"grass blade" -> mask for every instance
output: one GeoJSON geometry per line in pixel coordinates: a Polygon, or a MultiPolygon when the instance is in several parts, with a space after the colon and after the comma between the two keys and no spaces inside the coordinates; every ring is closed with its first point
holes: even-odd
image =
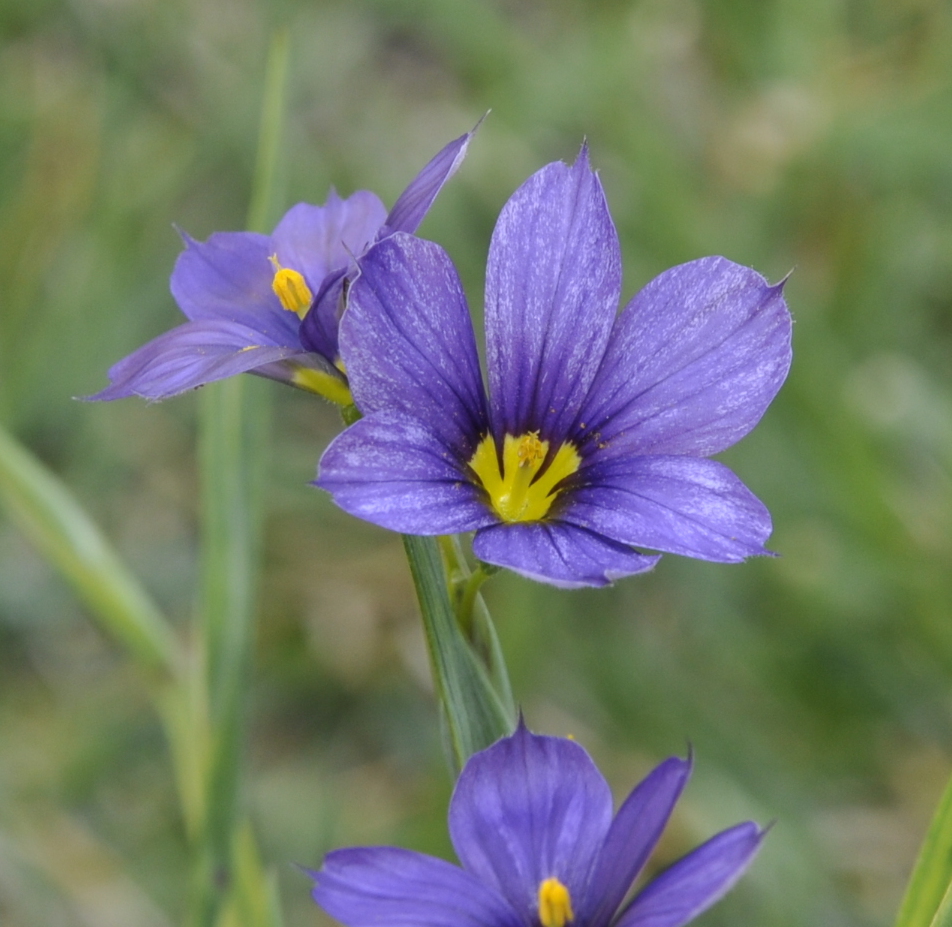
{"type": "Polygon", "coordinates": [[[0,428],[0,497],[13,520],[49,562],[59,569],[102,628],[116,640],[142,665],[174,676],[179,663],[179,647],[171,627],[151,598],[124,564],[95,523],[64,484],[36,458],[4,430],[0,428]]]}
{"type": "Polygon", "coordinates": [[[950,779],[931,822],[909,881],[896,923],[896,927],[947,927],[952,921],[952,899],[949,894],[952,883],[952,779],[950,779]]]}

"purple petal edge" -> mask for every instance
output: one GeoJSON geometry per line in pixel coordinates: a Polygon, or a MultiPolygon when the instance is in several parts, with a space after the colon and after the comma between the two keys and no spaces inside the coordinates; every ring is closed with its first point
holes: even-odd
{"type": "Polygon", "coordinates": [[[756,425],[781,386],[790,367],[792,321],[782,294],[783,283],[772,286],[757,272],[721,257],[706,257],[667,270],[645,286],[628,304],[616,321],[607,352],[578,423],[586,438],[604,450],[602,457],[632,454],[687,454],[705,456],[722,451],[743,437],[756,425]]]}
{"type": "Polygon", "coordinates": [[[659,764],[645,779],[634,788],[616,814],[599,856],[585,903],[585,921],[588,927],[603,927],[609,923],[654,849],[691,774],[692,760],[672,757],[659,764]]]}
{"type": "Polygon", "coordinates": [[[449,825],[454,848],[465,869],[506,899],[517,912],[533,911],[537,905],[539,885],[544,879],[555,875],[569,890],[573,897],[580,898],[611,822],[612,800],[609,786],[583,747],[569,739],[531,734],[522,723],[516,732],[470,758],[459,778],[450,806],[449,825]]]}
{"type": "Polygon", "coordinates": [[[531,579],[561,588],[574,588],[606,586],[623,577],[653,569],[661,555],[644,555],[599,534],[566,522],[545,521],[495,525],[478,531],[473,541],[473,552],[480,560],[509,569],[531,579]]]}
{"type": "Polygon", "coordinates": [[[136,396],[152,401],[166,399],[211,382],[258,369],[302,355],[300,348],[284,344],[276,344],[267,336],[238,323],[221,321],[200,321],[185,323],[155,338],[115,364],[108,372],[111,383],[109,387],[87,398],[92,401],[103,401],[136,396]]]}
{"type": "Polygon", "coordinates": [[[634,899],[617,921],[616,927],[682,927],[723,897],[743,874],[759,850],[766,832],[752,822],[746,822],[718,834],[670,867],[646,886],[634,899]]]}
{"type": "Polygon", "coordinates": [[[521,920],[503,899],[463,870],[441,859],[395,847],[359,847],[334,851],[328,854],[321,869],[310,873],[315,882],[311,895],[317,904],[333,917],[349,927],[379,927],[384,924],[394,927],[523,927],[521,920]]]}
{"type": "Polygon", "coordinates": [[[388,231],[415,232],[424,218],[444,185],[460,167],[465,157],[469,143],[482,122],[482,118],[472,130],[449,143],[434,156],[411,182],[397,200],[386,219],[385,225],[388,231]]]}
{"type": "Polygon", "coordinates": [[[584,146],[573,166],[555,161],[538,171],[516,190],[500,213],[490,244],[486,276],[485,324],[491,411],[496,437],[538,430],[543,438],[559,447],[573,422],[602,361],[617,309],[621,283],[620,247],[598,175],[592,170],[584,146]]]}
{"type": "Polygon", "coordinates": [[[330,493],[338,506],[353,515],[385,528],[407,534],[428,535],[459,533],[476,529],[492,522],[492,515],[479,498],[475,487],[465,478],[453,456],[426,425],[406,415],[379,413],[361,419],[334,439],[322,456],[316,485],[330,493]]]}
{"type": "Polygon", "coordinates": [[[650,455],[596,461],[583,471],[584,484],[569,493],[561,517],[624,544],[718,562],[737,563],[748,557],[769,554],[763,545],[773,529],[769,511],[729,468],[716,461],[688,456],[650,455]]]}

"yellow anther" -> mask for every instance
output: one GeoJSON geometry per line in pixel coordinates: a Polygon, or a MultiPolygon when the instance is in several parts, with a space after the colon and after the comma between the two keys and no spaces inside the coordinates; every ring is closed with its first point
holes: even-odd
{"type": "Polygon", "coordinates": [[[313,296],[303,275],[295,270],[281,266],[276,255],[270,255],[269,259],[275,271],[272,283],[272,289],[286,310],[295,312],[302,320],[307,313],[313,300],[313,296]]]}
{"type": "Polygon", "coordinates": [[[525,434],[518,442],[517,455],[520,467],[526,467],[541,463],[548,447],[548,442],[541,442],[536,431],[525,434]]]}
{"type": "Polygon", "coordinates": [[[495,512],[505,522],[535,521],[543,519],[548,513],[558,493],[555,486],[578,469],[581,460],[574,446],[567,442],[561,446],[544,471],[540,472],[547,457],[549,442],[540,440],[537,432],[529,432],[520,436],[505,435],[501,468],[495,443],[491,435],[487,435],[479,444],[469,464],[487,494],[495,512]]]}
{"type": "Polygon", "coordinates": [[[538,912],[540,924],[544,927],[563,927],[574,919],[569,889],[555,877],[546,878],[540,885],[538,892],[538,912]]]}

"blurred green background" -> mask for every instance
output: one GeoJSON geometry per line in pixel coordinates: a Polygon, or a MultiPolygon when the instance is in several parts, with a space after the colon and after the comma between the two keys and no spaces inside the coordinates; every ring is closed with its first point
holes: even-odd
{"type": "MultiPolygon", "coordinates": [[[[197,237],[243,225],[248,205],[268,40],[276,25],[291,28],[291,69],[276,218],[291,203],[369,188],[390,204],[426,159],[491,108],[461,171],[445,189],[421,231],[453,254],[478,314],[487,244],[498,208],[529,174],[554,158],[572,159],[586,136],[623,241],[626,298],[668,265],[718,252],[778,279],[794,268],[786,293],[796,320],[794,369],[758,430],[722,457],[772,509],[778,558],[725,567],[666,556],[654,572],[602,591],[561,593],[502,574],[487,587],[519,699],[533,729],[575,736],[591,750],[620,796],[661,757],[694,746],[697,772],[655,860],[660,865],[735,820],[778,821],[750,876],[701,924],[883,926],[892,920],[920,838],[952,765],[952,14],[941,0],[589,0],[368,0],[271,4],[249,0],[2,0],[0,17],[0,420],[70,485],[185,634],[196,600],[195,396],[150,406],[135,400],[96,406],[71,399],[103,388],[108,365],[179,320],[167,279],[180,246],[173,223],[197,237]]],[[[288,927],[322,922],[293,863],[315,865],[331,846],[388,841],[449,855],[444,818],[449,793],[414,600],[399,538],[346,517],[307,482],[339,419],[322,401],[255,379],[271,400],[265,564],[253,691],[247,798],[269,862],[279,868],[288,927]]],[[[0,513],[0,922],[6,927],[163,927],[180,921],[185,895],[185,845],[167,748],[138,673],[93,624],[62,581],[0,513]]]]}

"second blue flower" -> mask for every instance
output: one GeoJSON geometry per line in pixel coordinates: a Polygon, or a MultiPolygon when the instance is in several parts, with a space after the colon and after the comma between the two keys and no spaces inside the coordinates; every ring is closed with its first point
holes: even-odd
{"type": "Polygon", "coordinates": [[[340,331],[340,345],[355,401],[365,417],[337,438],[323,456],[317,482],[348,512],[401,533],[431,535],[475,531],[474,552],[480,559],[559,586],[601,585],[651,568],[659,557],[642,553],[640,547],[729,563],[762,553],[772,525],[766,508],[726,466],[706,458],[734,444],[756,425],[789,371],[791,322],[780,285],[772,286],[754,271],[719,257],[703,258],[662,273],[617,314],[621,285],[620,244],[600,184],[584,148],[573,166],[551,163],[529,179],[502,209],[490,246],[486,286],[487,394],[467,305],[454,265],[438,245],[398,233],[372,247],[361,260],[340,331]]]}

